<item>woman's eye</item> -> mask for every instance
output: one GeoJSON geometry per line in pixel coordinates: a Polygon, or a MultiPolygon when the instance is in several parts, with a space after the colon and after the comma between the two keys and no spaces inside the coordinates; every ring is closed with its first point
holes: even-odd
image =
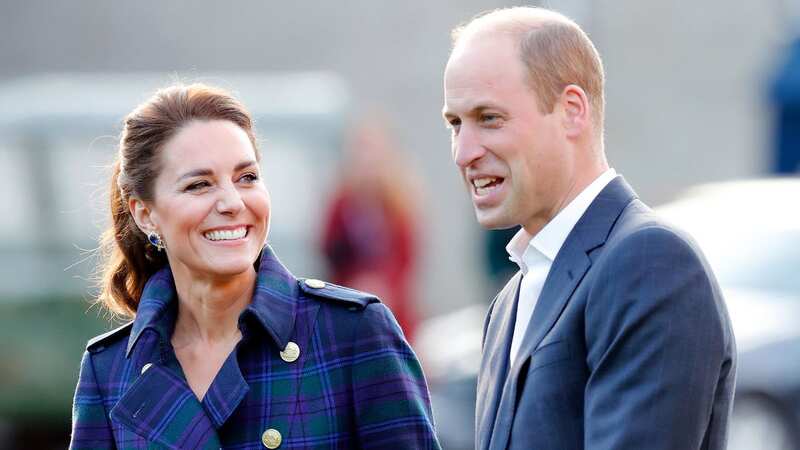
{"type": "Polygon", "coordinates": [[[189,185],[184,189],[187,191],[194,191],[210,186],[210,184],[206,181],[198,181],[189,185]]]}

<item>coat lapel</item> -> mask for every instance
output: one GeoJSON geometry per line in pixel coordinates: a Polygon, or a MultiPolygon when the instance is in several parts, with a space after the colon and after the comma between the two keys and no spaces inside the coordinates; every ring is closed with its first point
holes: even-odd
{"type": "Polygon", "coordinates": [[[134,382],[111,411],[110,416],[113,421],[149,441],[171,448],[219,449],[221,445],[215,428],[201,404],[184,380],[167,368],[160,365],[153,365],[134,382]]]}
{"type": "Polygon", "coordinates": [[[521,276],[519,271],[498,295],[494,305],[484,339],[484,345],[480,373],[478,379],[476,413],[476,441],[480,450],[487,449],[496,417],[502,386],[498,381],[506,378],[508,367],[508,355],[514,327],[521,276]]]}
{"type": "Polygon", "coordinates": [[[234,350],[226,359],[203,398],[201,404],[215,428],[220,429],[226,421],[235,410],[250,390],[249,386],[240,370],[237,360],[238,351],[234,350]]]}
{"type": "MultiPolygon", "coordinates": [[[[495,379],[494,382],[503,386],[494,427],[488,448],[492,450],[506,449],[516,408],[517,390],[522,388],[517,383],[521,369],[526,366],[530,356],[556,323],[576,288],[591,266],[590,251],[604,244],[613,225],[623,210],[636,195],[622,177],[618,176],[609,183],[595,199],[567,237],[552,266],[543,287],[519,350],[517,360],[512,362],[508,377],[495,379]]],[[[513,327],[513,321],[509,326],[513,327]]]]}

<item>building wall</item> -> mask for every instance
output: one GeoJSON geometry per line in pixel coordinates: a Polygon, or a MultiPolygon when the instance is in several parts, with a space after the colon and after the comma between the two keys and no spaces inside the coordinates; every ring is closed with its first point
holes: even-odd
{"type": "MultiPolygon", "coordinates": [[[[337,71],[350,85],[358,108],[384,107],[402,146],[409,151],[422,184],[425,251],[420,289],[428,313],[440,312],[485,298],[485,281],[480,275],[480,232],[449,154],[449,137],[440,116],[442,101],[441,75],[449,50],[449,29],[478,12],[500,6],[501,2],[470,0],[455,2],[430,1],[374,2],[348,0],[333,2],[208,1],[62,2],[31,0],[0,3],[0,80],[44,72],[141,71],[172,71],[187,75],[212,71],[252,71],[326,69],[337,71]]],[[[552,0],[546,4],[574,15],[587,29],[603,55],[607,73],[607,151],[613,166],[627,177],[646,202],[657,203],[668,199],[685,187],[698,182],[752,176],[766,167],[769,112],[764,100],[764,82],[783,42],[790,33],[780,2],[758,2],[709,0],[686,7],[677,2],[552,0]]]]}

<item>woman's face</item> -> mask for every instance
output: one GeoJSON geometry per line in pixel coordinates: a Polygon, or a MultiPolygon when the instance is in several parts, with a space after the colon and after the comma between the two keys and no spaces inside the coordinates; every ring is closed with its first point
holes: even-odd
{"type": "Polygon", "coordinates": [[[138,222],[156,230],[165,242],[167,255],[173,272],[187,272],[193,276],[210,277],[237,275],[253,268],[253,264],[266,241],[269,227],[270,197],[260,177],[260,170],[253,147],[245,131],[230,121],[216,120],[212,121],[195,121],[186,125],[163,146],[161,153],[161,170],[155,181],[153,201],[130,205],[138,222]]]}

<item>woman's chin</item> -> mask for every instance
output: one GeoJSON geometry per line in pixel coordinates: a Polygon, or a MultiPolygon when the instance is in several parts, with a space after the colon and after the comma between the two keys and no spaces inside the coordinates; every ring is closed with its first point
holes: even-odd
{"type": "Polygon", "coordinates": [[[232,258],[217,258],[209,259],[206,263],[196,267],[194,271],[208,275],[215,277],[220,277],[235,276],[254,269],[253,265],[255,258],[251,258],[243,256],[232,258]]]}

